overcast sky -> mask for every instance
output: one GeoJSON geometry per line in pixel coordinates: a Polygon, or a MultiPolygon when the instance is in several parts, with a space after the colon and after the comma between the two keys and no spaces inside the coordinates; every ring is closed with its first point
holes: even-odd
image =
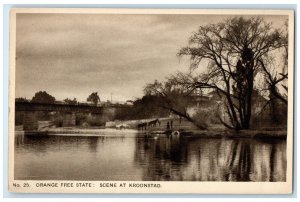
{"type": "MultiPolygon", "coordinates": [[[[144,84],[158,80],[162,80],[177,71],[187,71],[190,62],[186,59],[180,59],[176,56],[181,47],[186,46],[191,35],[201,25],[219,22],[230,16],[204,15],[128,15],[106,14],[17,14],[17,41],[16,46],[17,50],[16,73],[16,97],[24,97],[31,99],[36,91],[46,91],[58,100],[75,97],[80,101],[85,101],[90,93],[97,91],[100,95],[102,101],[109,99],[112,92],[113,100],[123,101],[142,97],[144,84]]],[[[269,16],[265,20],[276,22],[276,26],[281,26],[286,18],[282,16],[269,16]]]]}

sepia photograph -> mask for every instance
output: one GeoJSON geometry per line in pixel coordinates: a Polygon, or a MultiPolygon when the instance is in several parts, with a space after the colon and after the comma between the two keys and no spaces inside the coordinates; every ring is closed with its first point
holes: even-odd
{"type": "Polygon", "coordinates": [[[12,9],[10,23],[10,81],[9,186],[11,192],[80,192],[101,193],[105,192],[128,193],[276,193],[290,193],[292,189],[293,120],[294,16],[293,10],[241,10],[103,9],[12,9]]]}

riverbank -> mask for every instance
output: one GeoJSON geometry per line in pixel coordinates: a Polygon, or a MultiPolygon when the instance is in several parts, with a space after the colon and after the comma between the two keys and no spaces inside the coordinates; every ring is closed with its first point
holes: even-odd
{"type": "Polygon", "coordinates": [[[184,136],[188,136],[196,138],[197,137],[212,137],[210,138],[216,137],[214,138],[221,137],[240,138],[286,138],[287,134],[287,130],[242,130],[238,131],[230,130],[217,131],[213,130],[209,131],[201,131],[197,131],[183,132],[182,135],[184,136]]]}
{"type": "MultiPolygon", "coordinates": [[[[16,134],[37,135],[35,136],[42,135],[53,135],[76,136],[104,136],[102,135],[108,136],[112,134],[114,135],[119,134],[125,136],[131,134],[144,134],[148,136],[161,136],[166,134],[166,131],[151,131],[153,132],[145,131],[140,131],[133,129],[125,129],[119,130],[121,129],[103,128],[89,128],[67,127],[62,128],[50,128],[46,131],[27,131],[25,132],[21,130],[16,129],[16,134]]],[[[236,138],[286,138],[287,134],[287,131],[282,129],[276,129],[272,129],[256,130],[244,130],[238,131],[223,129],[200,130],[180,131],[180,137],[196,138],[200,137],[217,138],[225,137],[236,138]]],[[[167,135],[179,135],[173,131],[168,131],[167,135]]]]}
{"type": "Polygon", "coordinates": [[[59,128],[50,128],[46,131],[24,131],[16,130],[15,133],[20,135],[24,134],[25,135],[40,136],[55,135],[60,136],[58,135],[65,136],[115,136],[119,135],[123,136],[137,133],[137,130],[129,129],[123,130],[119,130],[107,128],[106,129],[101,127],[90,128],[86,128],[66,127],[63,127],[59,128]]]}

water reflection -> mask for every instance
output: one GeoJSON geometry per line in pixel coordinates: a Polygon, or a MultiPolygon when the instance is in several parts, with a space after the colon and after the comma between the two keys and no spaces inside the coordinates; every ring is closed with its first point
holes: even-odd
{"type": "Polygon", "coordinates": [[[139,167],[135,166],[133,156],[135,149],[135,138],[131,137],[126,138],[118,136],[113,137],[101,136],[45,136],[41,137],[31,136],[24,136],[18,135],[15,140],[15,179],[26,180],[113,180],[140,180],[141,173],[139,167]]]}
{"type": "Polygon", "coordinates": [[[32,136],[16,135],[15,142],[15,179],[74,180],[142,180],[157,181],[161,180],[168,181],[271,181],[286,181],[286,141],[281,139],[271,140],[248,139],[202,138],[198,139],[160,136],[149,138],[130,134],[132,135],[86,136],[32,136]]]}
{"type": "Polygon", "coordinates": [[[286,181],[286,142],[283,140],[275,140],[267,142],[261,140],[239,139],[210,139],[206,138],[196,139],[181,139],[160,138],[156,139],[138,139],[136,142],[136,152],[135,161],[143,167],[143,180],[168,180],[179,181],[183,180],[192,181],[286,181]]]}

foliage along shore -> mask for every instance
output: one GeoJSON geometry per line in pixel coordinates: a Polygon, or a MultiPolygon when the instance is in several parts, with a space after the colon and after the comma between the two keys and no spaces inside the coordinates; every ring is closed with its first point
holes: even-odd
{"type": "Polygon", "coordinates": [[[183,136],[198,137],[221,138],[220,137],[240,138],[286,138],[287,136],[287,131],[285,130],[244,130],[236,131],[232,130],[216,131],[213,130],[209,131],[202,131],[198,130],[200,131],[183,132],[182,134],[183,136]]]}

